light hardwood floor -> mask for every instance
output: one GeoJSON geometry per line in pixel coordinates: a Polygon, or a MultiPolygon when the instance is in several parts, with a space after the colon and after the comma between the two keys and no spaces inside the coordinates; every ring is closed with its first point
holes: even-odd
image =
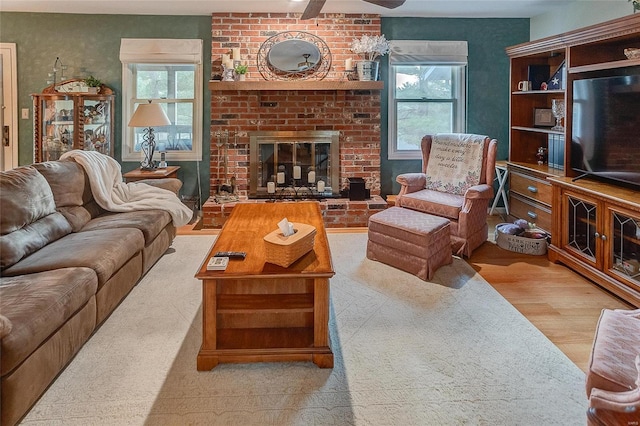
{"type": "Polygon", "coordinates": [[[566,267],[549,261],[546,256],[534,256],[515,253],[498,247],[494,242],[493,234],[496,224],[504,222],[498,215],[489,216],[489,241],[476,250],[468,261],[473,268],[580,368],[586,371],[596,326],[602,309],[634,309],[630,305],[566,267]]]}
{"type": "MultiPolygon", "coordinates": [[[[496,224],[504,222],[498,215],[489,216],[489,241],[476,250],[467,261],[473,268],[580,368],[586,371],[596,325],[602,309],[631,309],[633,307],[562,265],[550,263],[545,256],[534,256],[519,254],[502,249],[493,242],[493,234],[496,224]]],[[[217,234],[218,230],[197,229],[195,225],[187,225],[178,230],[178,235],[199,234],[217,234]]],[[[327,232],[366,232],[366,228],[332,229],[327,232]]]]}

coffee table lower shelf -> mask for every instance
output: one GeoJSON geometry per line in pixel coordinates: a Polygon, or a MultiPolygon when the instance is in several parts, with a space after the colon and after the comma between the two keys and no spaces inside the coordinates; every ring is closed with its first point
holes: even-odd
{"type": "Polygon", "coordinates": [[[217,350],[208,350],[201,348],[197,358],[198,370],[209,370],[222,363],[269,362],[294,361],[313,362],[321,368],[333,368],[333,354],[329,347],[313,347],[314,333],[313,327],[300,327],[298,328],[261,328],[239,329],[223,329],[217,331],[217,350]],[[285,341],[288,347],[282,347],[285,341]]]}
{"type": "Polygon", "coordinates": [[[204,340],[197,357],[197,369],[201,371],[211,370],[220,363],[277,362],[295,361],[312,362],[321,368],[333,368],[333,355],[329,345],[328,324],[329,280],[325,278],[282,278],[277,280],[237,280],[231,279],[203,280],[203,314],[204,340]]]}
{"type": "Polygon", "coordinates": [[[228,329],[218,330],[218,339],[217,341],[218,349],[224,350],[229,349],[241,349],[245,350],[254,349],[300,349],[311,348],[313,345],[313,327],[300,327],[298,328],[261,328],[239,329],[228,329]]]}

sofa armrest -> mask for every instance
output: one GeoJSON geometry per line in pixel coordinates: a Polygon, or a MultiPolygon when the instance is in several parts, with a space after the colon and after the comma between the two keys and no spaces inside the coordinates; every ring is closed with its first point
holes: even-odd
{"type": "Polygon", "coordinates": [[[605,410],[624,413],[637,412],[640,416],[640,388],[636,388],[632,390],[620,392],[616,392],[608,391],[596,388],[593,388],[589,400],[589,408],[596,410],[605,410]]]}
{"type": "Polygon", "coordinates": [[[424,189],[426,184],[426,175],[423,173],[406,173],[397,176],[396,181],[401,184],[401,189],[398,195],[402,195],[418,191],[424,189]]]}
{"type": "Polygon", "coordinates": [[[618,309],[613,310],[617,313],[625,314],[625,315],[633,317],[640,320],[640,309],[632,310],[618,309]]]}
{"type": "MultiPolygon", "coordinates": [[[[618,392],[605,390],[597,388],[592,388],[589,398],[589,411],[591,416],[598,416],[598,410],[608,412],[628,414],[634,413],[635,418],[640,418],[640,355],[635,356],[635,365],[637,373],[636,384],[636,388],[626,391],[618,392]]],[[[635,311],[626,311],[631,313],[635,311]]]]}
{"type": "Polygon", "coordinates": [[[136,181],[133,183],[143,183],[152,186],[157,187],[168,190],[172,192],[177,195],[182,186],[182,182],[178,179],[174,178],[163,178],[159,179],[145,179],[136,181]]]}
{"type": "Polygon", "coordinates": [[[486,184],[479,184],[481,185],[476,185],[469,188],[467,190],[465,193],[465,200],[474,199],[489,199],[493,198],[493,188],[486,184]]]}

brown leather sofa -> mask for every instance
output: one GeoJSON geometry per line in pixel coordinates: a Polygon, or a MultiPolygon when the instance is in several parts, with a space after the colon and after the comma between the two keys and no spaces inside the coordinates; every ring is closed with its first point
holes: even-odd
{"type": "MultiPolygon", "coordinates": [[[[94,201],[87,176],[82,167],[72,161],[56,161],[35,164],[0,173],[0,334],[1,410],[0,423],[7,426],[15,424],[22,418],[98,327],[172,243],[176,233],[170,214],[162,210],[152,210],[118,213],[105,212],[94,201]]],[[[146,183],[178,192],[182,184],[178,179],[150,180],[146,183]]]]}

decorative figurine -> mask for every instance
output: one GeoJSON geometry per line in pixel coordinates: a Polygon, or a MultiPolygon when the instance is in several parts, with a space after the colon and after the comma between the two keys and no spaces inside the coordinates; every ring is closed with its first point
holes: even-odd
{"type": "Polygon", "coordinates": [[[547,158],[547,150],[543,147],[539,147],[536,154],[536,157],[538,165],[542,165],[546,162],[547,158]]]}

